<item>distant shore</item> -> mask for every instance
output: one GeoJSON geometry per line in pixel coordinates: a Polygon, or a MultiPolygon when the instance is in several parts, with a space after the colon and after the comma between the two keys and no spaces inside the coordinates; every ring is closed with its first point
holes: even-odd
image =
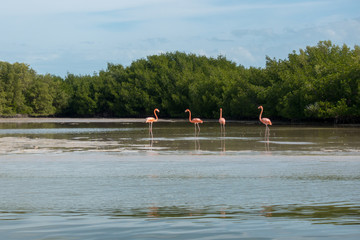
{"type": "MultiPolygon", "coordinates": [[[[72,118],[42,117],[9,117],[1,118],[0,116],[0,123],[137,123],[137,122],[141,123],[145,123],[145,118],[72,118]]],[[[187,117],[183,119],[160,119],[157,121],[162,122],[180,122],[187,121],[187,117]]],[[[214,119],[210,119],[212,120],[208,120],[208,122],[212,122],[216,120],[214,119]]]]}
{"type": "Polygon", "coordinates": [[[142,118],[54,118],[48,117],[50,118],[42,117],[16,117],[12,118],[0,118],[0,123],[105,123],[110,122],[108,123],[125,122],[144,122],[146,121],[142,118]]]}
{"type": "MultiPolygon", "coordinates": [[[[0,116],[0,123],[145,123],[145,118],[75,118],[39,117],[9,117],[1,118],[0,116]]],[[[179,118],[171,119],[161,118],[157,121],[162,122],[187,122],[189,118],[179,118]]],[[[259,121],[255,120],[227,120],[228,123],[232,122],[236,122],[246,124],[259,124],[259,121]]],[[[204,123],[209,122],[218,122],[218,119],[203,119],[204,123]]],[[[288,124],[290,123],[278,123],[282,125],[284,124],[288,124]]]]}
{"type": "MultiPolygon", "coordinates": [[[[0,123],[36,123],[145,123],[145,118],[76,118],[38,117],[0,117],[0,123]]],[[[328,126],[339,126],[356,127],[360,127],[360,124],[336,124],[329,122],[302,122],[280,121],[273,121],[273,126],[280,125],[305,125],[328,126]]],[[[257,120],[230,120],[226,119],[227,123],[231,123],[233,122],[240,123],[246,125],[253,125],[262,124],[257,120]]],[[[187,118],[171,119],[161,118],[157,121],[162,122],[187,122],[188,120],[187,118]]],[[[204,123],[211,122],[218,122],[218,119],[203,119],[204,123]]]]}

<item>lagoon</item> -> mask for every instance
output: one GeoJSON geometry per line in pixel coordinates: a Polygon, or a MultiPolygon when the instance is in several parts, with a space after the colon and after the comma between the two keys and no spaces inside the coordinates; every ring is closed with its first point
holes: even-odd
{"type": "Polygon", "coordinates": [[[139,120],[117,121],[83,119],[79,121],[63,120],[54,121],[0,122],[0,184],[2,191],[0,198],[0,235],[2,239],[207,239],[337,239],[358,239],[360,235],[358,228],[360,220],[360,128],[356,127],[275,125],[270,127],[269,137],[265,137],[265,125],[228,121],[225,134],[221,134],[219,123],[210,121],[202,124],[200,133],[195,136],[193,124],[183,121],[161,121],[153,124],[153,135],[149,134],[147,125],[139,120]]]}

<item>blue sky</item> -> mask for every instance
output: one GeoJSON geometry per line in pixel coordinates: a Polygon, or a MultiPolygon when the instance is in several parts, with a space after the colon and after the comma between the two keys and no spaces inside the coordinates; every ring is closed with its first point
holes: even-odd
{"type": "Polygon", "coordinates": [[[106,69],[108,63],[120,64],[127,66],[133,61],[154,54],[177,51],[215,57],[221,54],[228,59],[246,67],[265,67],[265,56],[278,59],[284,59],[293,51],[316,45],[319,41],[329,40],[338,45],[345,44],[352,48],[356,45],[360,45],[360,0],[275,0],[271,1],[261,0],[139,0],[28,0],[0,0],[0,61],[28,63],[39,75],[48,73],[64,77],[68,73],[83,75],[95,73],[106,69]]]}

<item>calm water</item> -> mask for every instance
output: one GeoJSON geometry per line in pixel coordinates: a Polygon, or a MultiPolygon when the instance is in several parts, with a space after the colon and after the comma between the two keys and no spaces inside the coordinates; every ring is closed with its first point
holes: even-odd
{"type": "Polygon", "coordinates": [[[89,119],[89,123],[0,123],[0,239],[324,239],[360,239],[360,128],[349,127],[293,126],[272,126],[267,139],[264,125],[247,125],[235,122],[228,122],[225,135],[221,133],[217,122],[202,123],[200,135],[195,135],[193,125],[187,122],[159,122],[154,124],[153,136],[149,135],[147,125],[139,122],[95,123],[89,119]]]}

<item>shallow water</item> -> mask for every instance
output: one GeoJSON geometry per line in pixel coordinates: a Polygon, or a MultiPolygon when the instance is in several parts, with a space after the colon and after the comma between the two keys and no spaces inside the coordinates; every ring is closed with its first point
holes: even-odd
{"type": "Polygon", "coordinates": [[[202,124],[200,133],[195,135],[194,126],[186,122],[159,122],[154,124],[153,135],[149,134],[147,125],[138,122],[118,123],[89,123],[0,123],[0,185],[2,192],[0,196],[0,239],[233,239],[317,239],[325,237],[329,239],[359,239],[360,207],[360,128],[344,127],[292,126],[272,126],[267,138],[264,125],[247,125],[235,122],[228,122],[225,133],[221,133],[218,124],[214,122],[202,124]]]}

